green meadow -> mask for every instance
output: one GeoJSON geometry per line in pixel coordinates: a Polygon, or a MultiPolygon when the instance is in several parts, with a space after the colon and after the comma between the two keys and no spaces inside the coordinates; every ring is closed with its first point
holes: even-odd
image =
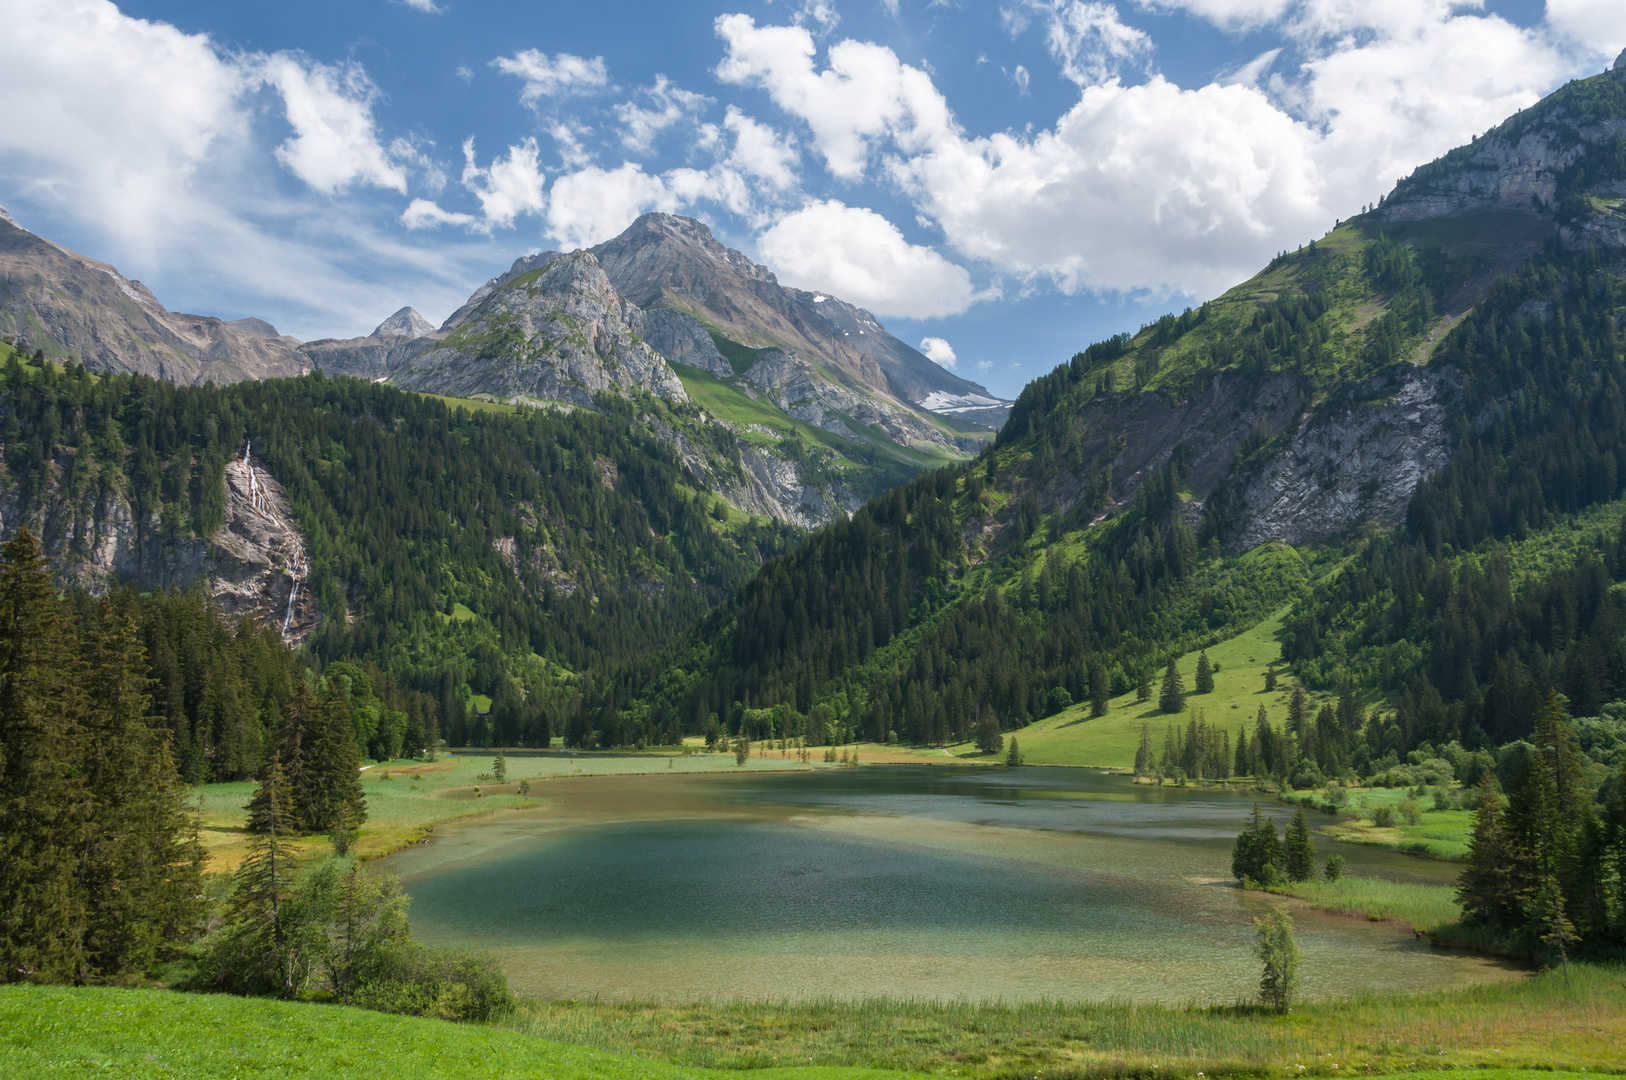
{"type": "Polygon", "coordinates": [[[1247,1005],[1204,1008],[1039,1002],[1020,1004],[870,1000],[801,1003],[709,1002],[672,1006],[567,1001],[522,1003],[513,1016],[490,1026],[393,1016],[337,1006],[141,990],[21,986],[0,987],[0,1075],[34,1080],[60,1077],[447,1080],[514,1078],[545,1080],[716,1080],[745,1071],[761,1080],[878,1080],[909,1075],[980,1078],[1408,1075],[1475,1080],[1607,1073],[1626,1071],[1626,985],[1621,968],[1577,965],[1568,985],[1556,971],[1510,982],[1418,995],[1366,995],[1296,1007],[1284,1017],[1247,1005]]]}

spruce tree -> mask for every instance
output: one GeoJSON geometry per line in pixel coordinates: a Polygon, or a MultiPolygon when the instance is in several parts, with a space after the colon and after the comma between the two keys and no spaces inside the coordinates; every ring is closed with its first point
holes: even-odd
{"type": "Polygon", "coordinates": [[[197,822],[164,737],[152,725],[145,653],[128,612],[103,599],[88,623],[84,651],[89,708],[86,720],[89,753],[84,766],[85,786],[93,797],[93,829],[82,855],[80,878],[87,906],[84,981],[125,982],[140,980],[165,948],[189,936],[199,910],[203,850],[196,840],[197,822]]]}
{"type": "Polygon", "coordinates": [[[1296,682],[1291,693],[1287,711],[1286,724],[1287,731],[1294,735],[1300,734],[1303,729],[1308,718],[1308,701],[1305,689],[1302,683],[1296,682]]]}
{"type": "Polygon", "coordinates": [[[1166,713],[1177,713],[1183,710],[1185,702],[1185,691],[1183,681],[1177,667],[1177,660],[1171,657],[1165,671],[1159,698],[1159,709],[1166,713]]]}
{"type": "Polygon", "coordinates": [[[1286,875],[1290,881],[1299,882],[1310,880],[1315,877],[1315,850],[1305,811],[1301,805],[1287,828],[1283,854],[1283,864],[1286,875]]]}
{"type": "Polygon", "coordinates": [[[1494,772],[1486,772],[1477,791],[1474,824],[1465,867],[1459,876],[1456,892],[1467,924],[1514,930],[1524,923],[1524,905],[1531,897],[1521,893],[1515,873],[1517,854],[1503,816],[1503,796],[1494,772]]]}
{"type": "Polygon", "coordinates": [[[1153,754],[1148,723],[1142,722],[1140,740],[1135,759],[1135,776],[1149,776],[1153,767],[1153,754]]]}
{"type": "Polygon", "coordinates": [[[1214,682],[1211,664],[1205,650],[1199,653],[1194,683],[1194,692],[1198,694],[1208,694],[1213,692],[1214,682]]]}
{"type": "Polygon", "coordinates": [[[242,992],[269,992],[292,998],[307,982],[312,958],[295,890],[295,860],[288,840],[300,831],[293,814],[292,793],[279,755],[274,755],[250,805],[250,826],[255,838],[233,878],[233,891],[227,903],[224,941],[215,954],[213,980],[220,988],[242,992]]]}
{"type": "Polygon", "coordinates": [[[1105,666],[1098,661],[1090,667],[1091,718],[1104,717],[1109,709],[1111,685],[1105,666]]]}
{"type": "Polygon", "coordinates": [[[1150,700],[1152,687],[1152,679],[1151,672],[1143,667],[1137,675],[1136,684],[1136,702],[1144,702],[1150,700]]]}
{"type": "Polygon", "coordinates": [[[1015,767],[1023,764],[1019,747],[1018,740],[1013,736],[1010,741],[1006,762],[1007,766],[1015,767]]]}
{"type": "Polygon", "coordinates": [[[33,534],[24,526],[0,550],[0,981],[72,981],[84,972],[88,910],[78,877],[80,857],[90,836],[91,798],[81,782],[84,732],[76,720],[83,712],[83,670],[73,650],[71,630],[52,585],[50,571],[33,534]]]}

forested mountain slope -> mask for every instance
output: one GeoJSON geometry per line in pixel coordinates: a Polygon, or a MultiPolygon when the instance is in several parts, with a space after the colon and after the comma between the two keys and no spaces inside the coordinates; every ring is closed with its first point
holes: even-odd
{"type": "MultiPolygon", "coordinates": [[[[516,743],[574,692],[574,676],[663,643],[690,626],[794,535],[794,530],[741,515],[721,500],[694,489],[684,463],[649,427],[681,419],[655,399],[605,398],[595,410],[567,414],[487,405],[476,411],[358,380],[320,376],[191,389],[130,375],[102,376],[23,358],[8,352],[0,392],[0,510],[7,535],[29,524],[61,572],[111,565],[113,574],[81,573],[76,580],[95,589],[120,579],[144,587],[189,585],[236,563],[231,476],[248,450],[304,546],[304,593],[315,601],[288,630],[324,664],[344,658],[373,664],[408,688],[435,697],[441,729],[461,742],[467,701],[472,693],[507,703],[485,722],[509,724],[500,739],[516,743]]],[[[280,629],[293,568],[284,559],[265,567],[272,590],[265,608],[241,607],[280,629]]],[[[725,446],[711,449],[718,470],[730,467],[725,446]]]]}
{"type": "Polygon", "coordinates": [[[769,566],[710,619],[684,652],[630,669],[589,708],[675,710],[692,721],[762,726],[761,707],[783,705],[805,724],[932,742],[967,735],[989,716],[1009,728],[1068,702],[1147,684],[1169,655],[1251,625],[1279,603],[1298,596],[1284,653],[1313,686],[1357,685],[1366,698],[1397,699],[1398,749],[1444,732],[1515,734],[1533,718],[1526,708],[1485,712],[1486,688],[1499,677],[1522,702],[1555,686],[1590,702],[1626,694],[1615,600],[1586,575],[1558,569],[1534,585],[1576,610],[1538,625],[1503,581],[1478,598],[1468,550],[1494,561],[1494,544],[1621,493],[1626,465],[1623,251],[1611,226],[1626,193],[1626,70],[1573,83],[1475,142],[1475,147],[1561,145],[1520,168],[1547,197],[1417,203],[1422,185],[1471,190],[1485,171],[1479,158],[1459,151],[1420,170],[1377,209],[1272,262],[1261,274],[1212,302],[1086,349],[1024,390],[994,448],[971,465],[937,470],[875,501],[769,566]],[[1578,641],[1577,679],[1598,682],[1586,695],[1559,677],[1578,641]]]}

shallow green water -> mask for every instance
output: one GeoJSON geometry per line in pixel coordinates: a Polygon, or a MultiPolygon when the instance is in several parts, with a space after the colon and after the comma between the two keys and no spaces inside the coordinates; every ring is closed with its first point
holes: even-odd
{"type": "MultiPolygon", "coordinates": [[[[1183,789],[1135,787],[1122,778],[1073,769],[965,770],[868,767],[781,775],[566,779],[538,786],[550,801],[544,810],[451,828],[433,842],[390,859],[413,899],[413,927],[424,941],[490,947],[502,957],[517,990],[552,997],[685,1000],[706,997],[902,996],[1230,1001],[1251,996],[1256,980],[1251,921],[1270,902],[1228,887],[1229,848],[1251,803],[1248,797],[1183,789]]],[[[1512,977],[1512,969],[1481,958],[1432,950],[1390,926],[1297,910],[1308,993],[1319,996],[1371,989],[1411,989],[1512,977]]],[[[1368,848],[1338,845],[1353,874],[1447,884],[1457,868],[1368,848]]]]}

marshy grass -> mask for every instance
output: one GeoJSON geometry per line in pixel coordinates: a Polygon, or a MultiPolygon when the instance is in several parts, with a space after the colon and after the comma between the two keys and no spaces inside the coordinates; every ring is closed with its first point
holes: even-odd
{"type": "Polygon", "coordinates": [[[679,1005],[528,1001],[501,1026],[525,1033],[697,1068],[746,1069],[800,1065],[857,1066],[1000,1080],[1108,1075],[1339,1075],[1420,1069],[1527,1068],[1626,1072],[1626,982],[1620,967],[1574,966],[1568,987],[1558,973],[1421,995],[1363,995],[1299,1006],[1283,1017],[1247,1004],[1208,1008],[1108,1003],[951,1003],[885,999],[788,1003],[716,1002],[679,1005]]]}
{"type": "Polygon", "coordinates": [[[1335,882],[1310,881],[1273,886],[1269,891],[1297,897],[1325,910],[1364,916],[1375,921],[1399,921],[1425,934],[1454,923],[1462,917],[1453,886],[1394,882],[1370,877],[1344,877],[1335,882]]]}

